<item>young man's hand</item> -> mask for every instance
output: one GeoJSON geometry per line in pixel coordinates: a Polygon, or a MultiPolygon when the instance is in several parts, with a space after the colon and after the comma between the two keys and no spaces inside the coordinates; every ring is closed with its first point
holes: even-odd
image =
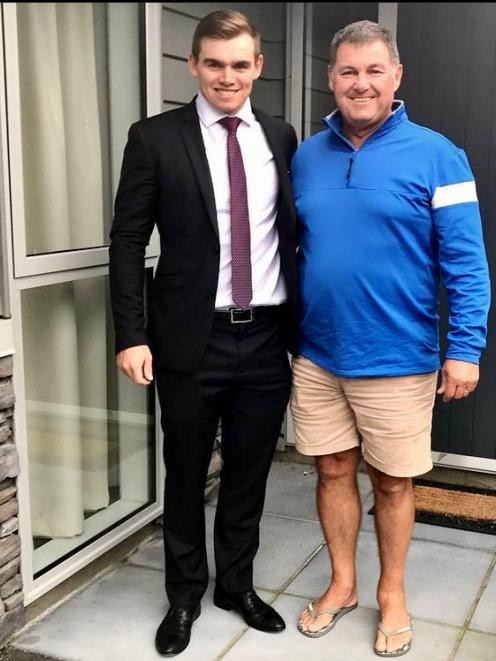
{"type": "Polygon", "coordinates": [[[136,384],[141,385],[149,385],[153,379],[152,362],[152,355],[148,345],[138,345],[123,350],[118,353],[116,357],[117,366],[128,378],[136,384]]]}

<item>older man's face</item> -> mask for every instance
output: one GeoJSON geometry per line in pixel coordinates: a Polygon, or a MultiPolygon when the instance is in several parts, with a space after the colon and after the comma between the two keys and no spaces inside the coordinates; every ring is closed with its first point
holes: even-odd
{"type": "Polygon", "coordinates": [[[402,75],[402,65],[393,63],[388,49],[382,39],[363,44],[343,43],[338,47],[335,66],[329,68],[329,86],[335,97],[336,104],[342,116],[344,132],[352,137],[356,137],[360,143],[380,126],[391,115],[395,91],[399,88],[402,75]]]}

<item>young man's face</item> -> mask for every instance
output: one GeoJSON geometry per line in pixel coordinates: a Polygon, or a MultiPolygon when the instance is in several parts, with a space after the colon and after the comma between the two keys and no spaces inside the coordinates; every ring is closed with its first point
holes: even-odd
{"type": "Polygon", "coordinates": [[[263,63],[263,55],[255,56],[255,40],[247,33],[243,33],[233,38],[226,40],[222,39],[202,38],[201,43],[201,49],[197,60],[190,55],[188,65],[191,75],[198,78],[200,90],[207,101],[216,109],[229,115],[235,114],[242,106],[252,91],[253,83],[261,74],[263,63]]]}
{"type": "Polygon", "coordinates": [[[344,42],[338,47],[335,66],[329,69],[329,86],[335,97],[336,104],[342,116],[344,131],[353,135],[368,135],[378,128],[391,114],[395,91],[399,88],[402,75],[402,65],[393,63],[387,45],[380,39],[368,43],[358,44],[344,42]]]}

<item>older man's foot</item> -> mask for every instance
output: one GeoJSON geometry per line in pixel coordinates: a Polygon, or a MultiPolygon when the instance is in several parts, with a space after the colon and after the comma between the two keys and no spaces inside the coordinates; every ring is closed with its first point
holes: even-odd
{"type": "Polygon", "coordinates": [[[326,593],[309,604],[300,615],[297,623],[297,627],[300,632],[310,637],[317,637],[331,630],[340,617],[352,611],[357,605],[357,593],[356,588],[342,590],[342,589],[331,586],[326,593]]]}
{"type": "Polygon", "coordinates": [[[413,635],[411,624],[411,619],[406,607],[405,595],[402,593],[378,596],[380,607],[380,623],[378,629],[374,648],[374,652],[380,656],[390,657],[401,656],[407,653],[411,647],[413,635]]]}
{"type": "Polygon", "coordinates": [[[383,648],[374,647],[375,654],[382,657],[390,658],[402,656],[410,651],[412,644],[413,631],[410,620],[409,625],[392,630],[386,628],[382,622],[379,623],[377,632],[384,636],[385,642],[385,647],[383,648]],[[405,636],[409,636],[407,640],[400,645],[398,641],[405,636]]]}

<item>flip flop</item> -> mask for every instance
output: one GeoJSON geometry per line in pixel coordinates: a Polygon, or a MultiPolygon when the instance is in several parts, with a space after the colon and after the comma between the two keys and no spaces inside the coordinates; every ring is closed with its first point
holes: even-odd
{"type": "Polygon", "coordinates": [[[348,607],[336,608],[324,608],[317,611],[314,606],[315,601],[311,601],[308,605],[306,609],[312,618],[315,619],[322,615],[327,614],[332,616],[330,622],[323,627],[315,631],[310,631],[303,628],[300,621],[298,621],[297,627],[300,632],[304,635],[311,638],[317,638],[326,634],[332,630],[336,624],[338,620],[346,614],[357,608],[358,603],[348,607]]]}
{"type": "MultiPolygon", "coordinates": [[[[379,650],[374,647],[374,651],[377,656],[388,658],[393,658],[405,655],[409,652],[412,646],[412,639],[399,648],[393,651],[379,650]]],[[[380,621],[378,627],[379,631],[386,637],[386,650],[388,639],[401,634],[411,632],[413,633],[413,629],[411,623],[411,618],[408,626],[389,631],[380,621]]]]}

